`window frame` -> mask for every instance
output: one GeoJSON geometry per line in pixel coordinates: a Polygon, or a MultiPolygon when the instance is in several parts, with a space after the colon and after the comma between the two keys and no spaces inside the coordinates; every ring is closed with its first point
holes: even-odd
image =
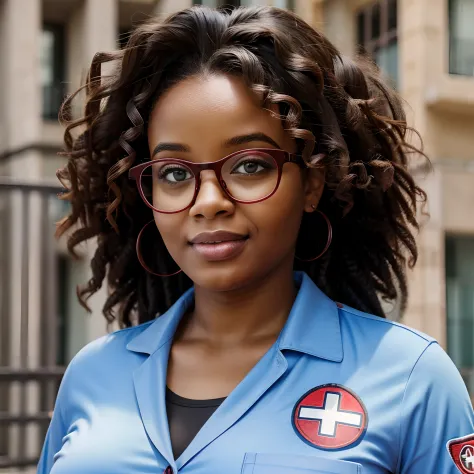
{"type": "Polygon", "coordinates": [[[455,299],[456,295],[450,288],[456,288],[456,284],[462,287],[469,278],[463,277],[459,265],[460,260],[465,261],[464,255],[461,257],[458,253],[464,246],[468,246],[474,245],[474,235],[468,234],[450,233],[446,233],[444,253],[445,263],[446,301],[446,348],[448,353],[456,364],[462,376],[471,395],[474,395],[474,352],[472,348],[472,342],[464,347],[461,340],[460,334],[465,334],[470,326],[471,336],[473,336],[474,322],[474,317],[470,318],[463,315],[465,313],[451,312],[451,307],[456,307],[460,301],[455,299]],[[466,347],[471,349],[470,354],[466,352],[466,347]],[[456,324],[461,327],[456,328],[456,324]],[[470,360],[465,363],[467,358],[470,360]],[[456,344],[452,343],[456,340],[456,344]]]}
{"type": "Polygon", "coordinates": [[[456,67],[455,56],[453,49],[454,49],[456,42],[460,40],[459,35],[454,34],[453,21],[453,15],[455,4],[461,0],[448,0],[447,5],[448,25],[448,71],[449,75],[467,77],[474,77],[474,67],[472,73],[466,73],[460,70],[456,67]]]}
{"type": "Polygon", "coordinates": [[[358,9],[356,13],[357,22],[356,35],[357,33],[356,41],[359,51],[367,54],[373,56],[375,52],[378,48],[386,47],[398,40],[398,19],[394,28],[390,28],[389,23],[389,4],[393,1],[397,12],[397,0],[379,0],[365,5],[358,9]],[[380,7],[380,31],[377,37],[372,38],[372,15],[376,7],[380,7]],[[359,33],[359,19],[362,15],[364,22],[364,34],[362,39],[359,33]]]}
{"type": "Polygon", "coordinates": [[[58,111],[53,112],[51,104],[45,104],[43,95],[42,109],[41,107],[42,117],[45,120],[57,120],[58,117],[59,107],[65,94],[66,68],[66,47],[65,43],[66,33],[64,24],[58,23],[45,22],[42,26],[42,32],[50,32],[54,35],[53,48],[53,53],[52,74],[53,78],[52,85],[53,89],[58,88],[61,99],[58,104],[58,111]]]}
{"type": "MultiPolygon", "coordinates": [[[[357,50],[358,54],[370,57],[375,61],[375,57],[378,50],[389,48],[392,44],[398,44],[398,0],[377,0],[364,5],[356,11],[355,20],[356,26],[355,30],[357,50]],[[377,35],[373,35],[373,16],[376,9],[379,9],[380,20],[377,35]],[[395,8],[395,24],[390,26],[390,12],[391,8],[395,8]]],[[[400,81],[399,70],[399,64],[397,60],[396,77],[393,77],[388,74],[386,75],[392,79],[395,88],[400,81]]]]}
{"type": "MultiPolygon", "coordinates": [[[[214,8],[222,8],[233,9],[237,8],[241,6],[241,1],[239,0],[216,0],[216,7],[214,8]]],[[[204,1],[200,0],[193,0],[193,5],[202,5],[204,1]]]]}

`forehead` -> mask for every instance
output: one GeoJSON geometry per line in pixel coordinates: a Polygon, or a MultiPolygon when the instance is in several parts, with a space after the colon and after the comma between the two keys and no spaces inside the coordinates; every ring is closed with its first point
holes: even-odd
{"type": "Polygon", "coordinates": [[[269,110],[262,108],[260,100],[255,93],[246,86],[243,80],[237,77],[221,75],[209,75],[205,76],[195,76],[182,81],[164,93],[157,102],[150,116],[148,133],[150,145],[162,141],[176,141],[185,142],[192,146],[194,141],[201,140],[204,136],[208,140],[225,140],[233,136],[246,133],[261,132],[266,133],[275,138],[283,138],[284,131],[280,120],[271,116],[269,110]]]}

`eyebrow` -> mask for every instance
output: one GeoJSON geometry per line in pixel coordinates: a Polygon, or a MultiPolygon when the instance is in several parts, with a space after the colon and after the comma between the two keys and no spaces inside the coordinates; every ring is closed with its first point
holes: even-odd
{"type": "Polygon", "coordinates": [[[272,138],[265,134],[260,132],[249,134],[234,137],[228,140],[224,144],[227,146],[239,145],[256,141],[260,141],[265,142],[277,148],[281,148],[272,138]]]}
{"type": "Polygon", "coordinates": [[[152,156],[154,156],[160,152],[165,151],[187,152],[191,149],[187,146],[183,144],[177,143],[160,143],[154,148],[152,156]]]}
{"type": "MultiPolygon", "coordinates": [[[[282,148],[272,138],[265,134],[261,132],[257,132],[255,133],[242,135],[233,137],[225,141],[224,144],[226,146],[234,146],[253,142],[254,141],[258,141],[265,142],[277,148],[282,148]]],[[[154,156],[160,152],[164,151],[187,152],[191,151],[189,146],[179,143],[171,143],[161,142],[154,148],[152,156],[154,156]]]]}

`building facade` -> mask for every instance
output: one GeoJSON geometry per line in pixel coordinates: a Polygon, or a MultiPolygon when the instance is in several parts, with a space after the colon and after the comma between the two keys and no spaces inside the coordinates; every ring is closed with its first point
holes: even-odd
{"type": "Polygon", "coordinates": [[[74,91],[85,77],[87,67],[96,51],[117,49],[132,26],[154,14],[165,15],[196,3],[212,6],[263,4],[292,9],[312,25],[324,31],[345,55],[361,52],[372,56],[407,101],[409,122],[420,131],[434,170],[417,169],[417,178],[428,193],[430,217],[419,234],[420,257],[416,269],[410,273],[410,300],[403,322],[436,337],[448,351],[462,372],[469,389],[474,393],[474,8],[474,0],[165,0],[0,0],[0,416],[0,468],[34,464],[61,371],[46,371],[44,367],[64,367],[83,345],[108,331],[101,312],[106,290],[102,290],[90,300],[93,315],[89,317],[76,301],[75,287],[89,277],[89,261],[94,249],[94,241],[83,247],[77,260],[68,257],[64,242],[53,241],[54,223],[66,208],[55,197],[58,185],[54,173],[65,161],[55,153],[62,147],[62,130],[57,120],[58,107],[65,94],[74,91]]]}
{"type": "Polygon", "coordinates": [[[325,31],[344,54],[352,55],[362,50],[370,53],[392,79],[407,104],[408,122],[419,131],[433,168],[430,173],[423,169],[416,172],[419,183],[428,193],[429,220],[423,219],[425,223],[418,237],[420,256],[415,270],[409,273],[410,285],[409,305],[402,322],[436,337],[448,351],[460,369],[471,392],[474,393],[474,211],[472,207],[474,202],[474,101],[474,3],[470,0],[328,0],[320,3],[325,31]]]}

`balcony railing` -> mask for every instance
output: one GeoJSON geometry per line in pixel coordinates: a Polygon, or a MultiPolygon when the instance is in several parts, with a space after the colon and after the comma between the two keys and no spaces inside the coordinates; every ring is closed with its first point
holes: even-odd
{"type": "Polygon", "coordinates": [[[451,37],[450,42],[449,73],[453,74],[469,76],[474,76],[474,39],[463,39],[451,37]]]}
{"type": "Polygon", "coordinates": [[[57,391],[64,369],[58,357],[58,347],[61,343],[58,301],[58,257],[53,235],[58,203],[56,194],[62,190],[54,185],[20,183],[0,176],[0,401],[0,469],[20,469],[36,466],[54,403],[57,391]]]}

